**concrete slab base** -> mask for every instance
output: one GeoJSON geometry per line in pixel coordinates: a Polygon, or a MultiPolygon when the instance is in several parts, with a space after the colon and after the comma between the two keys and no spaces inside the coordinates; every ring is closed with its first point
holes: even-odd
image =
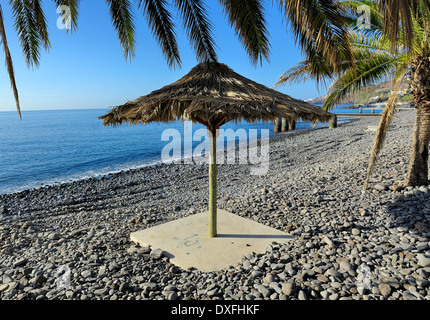
{"type": "Polygon", "coordinates": [[[208,212],[193,215],[150,228],[131,233],[130,240],[143,246],[149,246],[153,249],[159,249],[163,250],[164,255],[170,258],[170,262],[186,270],[191,267],[206,272],[221,270],[239,264],[244,256],[253,252],[258,253],[264,253],[267,246],[274,241],[281,243],[294,237],[281,231],[219,209],[217,219],[218,236],[214,238],[208,237],[208,212]]]}

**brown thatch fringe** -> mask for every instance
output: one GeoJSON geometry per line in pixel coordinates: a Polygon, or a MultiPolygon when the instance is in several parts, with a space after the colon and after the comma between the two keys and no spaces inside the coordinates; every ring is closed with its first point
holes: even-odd
{"type": "Polygon", "coordinates": [[[248,122],[265,121],[272,121],[277,118],[283,117],[295,120],[300,118],[306,121],[329,121],[331,114],[322,110],[321,108],[296,99],[248,79],[238,74],[224,64],[212,62],[206,62],[196,66],[187,74],[177,81],[158,90],[152,92],[135,100],[114,108],[109,113],[100,117],[106,125],[118,125],[123,123],[138,124],[144,124],[152,122],[167,122],[188,119],[205,123],[214,123],[220,125],[230,121],[244,120],[248,122]]]}
{"type": "Polygon", "coordinates": [[[398,96],[397,90],[390,98],[381,116],[381,118],[375,137],[367,172],[367,175],[364,186],[365,191],[368,187],[368,183],[375,167],[378,157],[382,149],[385,139],[387,131],[394,117],[394,113],[396,106],[396,100],[398,96]]]}

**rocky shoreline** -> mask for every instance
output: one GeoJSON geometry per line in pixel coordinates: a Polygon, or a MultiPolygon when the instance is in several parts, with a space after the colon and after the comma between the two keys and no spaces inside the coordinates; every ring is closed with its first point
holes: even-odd
{"type": "MultiPolygon", "coordinates": [[[[342,109],[351,109],[370,108],[383,108],[387,103],[387,101],[383,102],[375,103],[367,103],[356,105],[353,104],[349,106],[342,107],[342,109]]],[[[396,107],[400,107],[404,108],[405,107],[410,108],[414,108],[414,103],[412,102],[398,102],[396,107]]]]}
{"type": "Polygon", "coordinates": [[[270,144],[270,169],[268,175],[250,176],[248,165],[220,165],[218,171],[219,207],[228,211],[290,233],[296,237],[284,243],[272,243],[264,253],[243,257],[242,262],[219,272],[203,272],[194,269],[183,270],[170,263],[160,250],[140,247],[128,241],[131,232],[207,210],[208,184],[207,165],[159,165],[61,185],[41,188],[0,196],[0,300],[36,300],[55,299],[94,300],[315,300],[430,300],[430,189],[425,186],[392,190],[392,185],[405,176],[409,158],[414,116],[414,111],[399,112],[390,130],[369,190],[362,192],[374,132],[365,129],[377,125],[378,118],[365,118],[345,124],[334,130],[326,129],[311,130],[300,134],[282,134],[270,144]]]}

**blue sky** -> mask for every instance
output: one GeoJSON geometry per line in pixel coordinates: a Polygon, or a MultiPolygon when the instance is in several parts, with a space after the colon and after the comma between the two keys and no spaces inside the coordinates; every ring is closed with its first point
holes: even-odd
{"type": "MultiPolygon", "coordinates": [[[[115,31],[112,25],[105,0],[81,1],[77,32],[71,34],[57,28],[57,20],[59,16],[52,1],[44,0],[44,8],[48,21],[51,48],[48,53],[43,52],[40,66],[34,70],[27,68],[13,23],[10,7],[7,1],[2,2],[6,30],[10,49],[13,59],[22,110],[63,109],[86,109],[111,107],[149,93],[180,78],[198,63],[179,20],[176,29],[182,62],[182,68],[177,70],[169,69],[164,59],[162,52],[148,28],[145,18],[136,7],[136,56],[133,62],[125,60],[115,31]]],[[[214,37],[218,47],[219,61],[226,64],[242,75],[272,88],[279,75],[303,58],[291,34],[287,32],[286,23],[271,1],[267,1],[269,28],[271,39],[271,53],[270,62],[264,61],[262,66],[253,66],[223,13],[217,0],[208,1],[211,20],[214,26],[214,37]]],[[[324,90],[318,91],[313,81],[276,88],[280,91],[299,99],[307,99],[325,94],[324,90]]],[[[1,62],[0,71],[0,111],[11,111],[16,109],[6,69],[1,62]]],[[[4,61],[4,53],[0,51],[0,61],[4,61]]]]}

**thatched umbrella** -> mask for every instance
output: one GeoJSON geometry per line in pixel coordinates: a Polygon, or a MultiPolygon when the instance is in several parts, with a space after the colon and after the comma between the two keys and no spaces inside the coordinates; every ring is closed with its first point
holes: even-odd
{"type": "Polygon", "coordinates": [[[230,121],[244,120],[248,122],[265,121],[272,121],[278,118],[286,118],[290,120],[296,120],[300,118],[306,121],[319,121],[328,122],[333,114],[324,111],[320,108],[298,100],[250,80],[238,74],[224,64],[213,62],[205,62],[197,65],[187,74],[177,81],[147,95],[113,108],[109,113],[99,118],[104,121],[104,125],[119,125],[124,123],[135,124],[146,124],[152,122],[169,122],[181,119],[201,123],[207,127],[210,140],[209,165],[209,236],[215,237],[217,233],[216,224],[216,218],[217,206],[216,202],[217,192],[216,177],[217,173],[216,162],[216,133],[220,126],[230,121]]]}

